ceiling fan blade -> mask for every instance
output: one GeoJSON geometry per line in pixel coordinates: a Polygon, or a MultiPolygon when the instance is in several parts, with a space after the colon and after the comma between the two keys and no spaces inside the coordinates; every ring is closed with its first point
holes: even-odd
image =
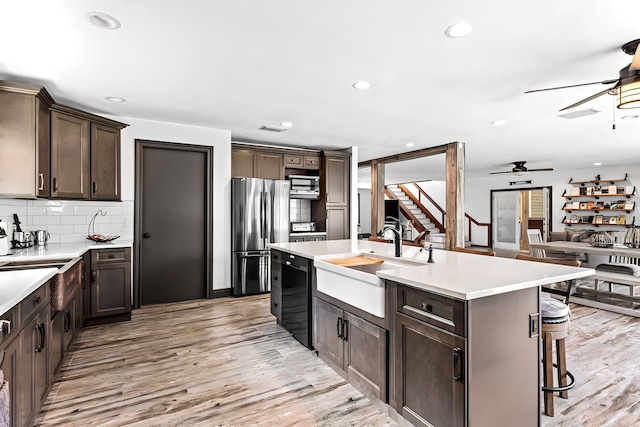
{"type": "Polygon", "coordinates": [[[537,92],[554,90],[561,89],[576,87],[591,85],[600,84],[610,84],[618,82],[618,79],[613,79],[611,80],[607,80],[596,82],[587,83],[579,84],[564,86],[548,88],[533,90],[531,90],[524,92],[525,94],[537,92]]]}
{"type": "Polygon", "coordinates": [[[640,70],[640,44],[637,45],[633,59],[629,68],[629,71],[635,71],[640,70]]]}
{"type": "Polygon", "coordinates": [[[541,168],[539,169],[528,169],[528,172],[545,171],[552,171],[555,169],[551,168],[541,168]]]}
{"type": "Polygon", "coordinates": [[[504,171],[502,172],[492,172],[488,174],[502,174],[515,173],[512,171],[504,171]]]}
{"type": "Polygon", "coordinates": [[[560,111],[562,111],[576,107],[592,100],[601,96],[605,94],[614,88],[617,87],[617,83],[614,87],[605,89],[593,95],[575,103],[559,110],[560,111]]]}

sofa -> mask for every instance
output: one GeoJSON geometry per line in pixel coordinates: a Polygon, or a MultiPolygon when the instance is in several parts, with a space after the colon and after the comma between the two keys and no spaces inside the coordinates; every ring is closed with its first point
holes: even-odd
{"type": "MultiPolygon", "coordinates": [[[[577,242],[582,242],[589,243],[591,236],[596,232],[592,230],[580,230],[566,229],[562,231],[550,232],[548,238],[548,242],[558,241],[577,242]]],[[[561,251],[545,250],[546,256],[550,258],[564,259],[579,260],[583,262],[588,262],[588,254],[578,253],[570,253],[561,251]]]]}

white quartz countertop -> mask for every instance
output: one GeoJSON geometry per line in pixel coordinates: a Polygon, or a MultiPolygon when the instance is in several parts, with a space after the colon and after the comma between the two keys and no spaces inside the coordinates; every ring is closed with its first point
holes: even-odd
{"type": "MultiPolygon", "coordinates": [[[[377,271],[376,275],[381,278],[398,282],[416,288],[464,300],[468,300],[535,287],[546,284],[585,277],[595,274],[594,269],[542,263],[440,250],[433,249],[434,264],[426,264],[428,256],[426,251],[420,252],[420,248],[403,246],[403,258],[425,263],[423,265],[377,271]]],[[[336,241],[304,242],[274,244],[270,247],[314,259],[322,259],[366,253],[373,253],[385,256],[394,256],[394,244],[356,240],[340,240],[336,241]]]]}
{"type": "MultiPolygon", "coordinates": [[[[87,242],[54,244],[50,244],[23,249],[12,249],[8,255],[0,256],[0,266],[7,263],[19,261],[27,261],[68,259],[81,256],[90,249],[104,249],[130,247],[134,244],[131,240],[118,240],[107,243],[98,243],[87,240],[87,242]]],[[[36,289],[56,274],[58,270],[54,268],[38,268],[29,270],[9,271],[0,271],[0,315],[5,313],[36,289]]]]}
{"type": "Polygon", "coordinates": [[[59,271],[55,268],[44,268],[40,269],[10,271],[0,273],[0,315],[4,314],[43,284],[53,277],[59,271]]]}
{"type": "Polygon", "coordinates": [[[49,244],[42,246],[35,246],[24,249],[14,249],[10,250],[8,255],[0,256],[0,265],[8,262],[21,261],[72,258],[81,256],[90,249],[106,249],[128,247],[132,247],[134,241],[130,240],[116,240],[112,242],[104,243],[99,243],[88,240],[85,242],[53,244],[49,244]]]}

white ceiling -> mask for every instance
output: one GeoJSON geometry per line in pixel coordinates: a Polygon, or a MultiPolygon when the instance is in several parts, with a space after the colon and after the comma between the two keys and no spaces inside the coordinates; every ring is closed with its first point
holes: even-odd
{"type": "Polygon", "coordinates": [[[542,0],[535,2],[496,0],[463,0],[444,2],[417,0],[328,0],[317,2],[298,0],[135,0],[0,0],[0,78],[44,84],[57,101],[99,113],[219,128],[231,130],[234,139],[303,147],[336,148],[359,146],[360,161],[456,141],[465,141],[467,176],[486,176],[487,172],[511,169],[511,161],[528,160],[527,167],[583,168],[601,161],[605,166],[640,162],[640,120],[619,120],[623,115],[640,114],[640,110],[613,110],[613,97],[606,95],[579,107],[602,110],[598,115],[569,120],[557,117],[558,110],[605,88],[600,85],[524,95],[525,90],[618,78],[618,72],[632,60],[619,46],[640,37],[640,0],[542,0]],[[90,24],[84,14],[96,10],[117,17],[123,26],[118,30],[102,30],[90,24]],[[457,39],[444,37],[444,29],[459,21],[468,21],[474,29],[469,36],[457,39]],[[294,127],[282,133],[259,131],[261,125],[276,125],[285,120],[294,122],[294,127]],[[350,84],[363,78],[372,84],[369,90],[354,90],[350,84]],[[106,95],[124,97],[128,101],[118,105],[105,100],[106,95]],[[499,118],[508,121],[503,127],[490,124],[499,118]],[[618,129],[611,130],[614,113],[618,129]]]}

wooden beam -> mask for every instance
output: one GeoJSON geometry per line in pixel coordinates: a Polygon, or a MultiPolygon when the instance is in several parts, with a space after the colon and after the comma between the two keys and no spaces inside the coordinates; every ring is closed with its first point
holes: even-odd
{"type": "Polygon", "coordinates": [[[374,160],[371,165],[371,235],[376,236],[378,232],[384,227],[384,198],[385,176],[385,165],[374,160]]]}
{"type": "Polygon", "coordinates": [[[445,250],[455,250],[456,247],[464,247],[464,222],[465,218],[464,203],[464,179],[465,173],[464,169],[465,157],[464,143],[460,142],[454,142],[447,145],[446,151],[446,227],[445,250]]]}
{"type": "Polygon", "coordinates": [[[429,156],[446,153],[447,147],[451,144],[446,144],[444,145],[436,146],[393,155],[375,159],[359,162],[358,167],[363,167],[372,166],[374,161],[380,164],[386,164],[409,160],[412,160],[429,156]]]}

